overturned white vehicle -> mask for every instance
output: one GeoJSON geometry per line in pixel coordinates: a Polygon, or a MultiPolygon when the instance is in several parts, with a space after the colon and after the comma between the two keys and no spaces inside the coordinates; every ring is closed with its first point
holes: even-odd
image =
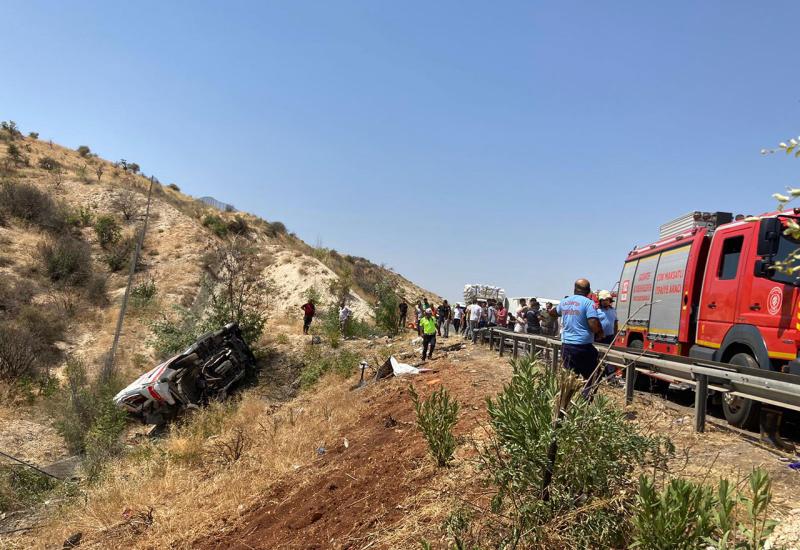
{"type": "Polygon", "coordinates": [[[217,331],[205,334],[187,349],[145,373],[115,396],[114,403],[145,423],[152,424],[162,424],[174,418],[182,411],[204,405],[210,401],[225,399],[232,388],[246,376],[247,372],[255,367],[255,357],[245,341],[237,324],[232,323],[217,331]]]}

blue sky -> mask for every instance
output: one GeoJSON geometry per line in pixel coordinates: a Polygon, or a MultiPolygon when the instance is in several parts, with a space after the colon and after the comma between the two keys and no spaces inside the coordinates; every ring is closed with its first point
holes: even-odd
{"type": "Polygon", "coordinates": [[[143,170],[196,196],[210,195],[271,220],[280,220],[305,240],[387,264],[419,284],[455,299],[466,281],[502,285],[513,295],[565,295],[576,277],[588,276],[596,288],[613,286],[629,249],[656,238],[659,224],[692,209],[756,213],[772,208],[771,194],[797,182],[800,161],[758,154],[761,148],[800,134],[800,77],[797,36],[800,8],[798,2],[349,2],[6,2],[0,4],[3,38],[0,42],[0,117],[71,148],[85,143],[105,158],[135,160],[143,170]]]}

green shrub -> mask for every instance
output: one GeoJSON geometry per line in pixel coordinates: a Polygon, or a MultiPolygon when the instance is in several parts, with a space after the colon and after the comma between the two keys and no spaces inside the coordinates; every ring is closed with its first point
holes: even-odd
{"type": "Polygon", "coordinates": [[[228,227],[224,220],[219,216],[212,214],[208,214],[203,218],[202,225],[208,228],[218,236],[223,239],[228,233],[228,227]]]}
{"type": "Polygon", "coordinates": [[[270,237],[276,237],[283,234],[286,234],[287,230],[285,225],[279,221],[273,222],[267,222],[265,229],[265,234],[270,237]]]}
{"type": "Polygon", "coordinates": [[[308,388],[312,386],[324,375],[330,372],[334,373],[343,378],[350,376],[355,370],[359,362],[359,357],[355,353],[348,350],[342,350],[331,352],[327,352],[319,346],[309,346],[306,351],[304,357],[304,366],[300,378],[301,387],[308,388]]]}
{"type": "Polygon", "coordinates": [[[716,493],[708,487],[682,479],[671,479],[661,491],[657,490],[652,479],[641,476],[637,499],[637,512],[633,519],[634,533],[634,542],[630,547],[657,550],[688,550],[707,546],[713,548],[732,548],[754,550],[763,548],[778,522],[769,519],[769,505],[771,501],[771,484],[768,474],[763,469],[754,469],[748,479],[748,493],[736,493],[728,480],[720,479],[716,493]]]}
{"type": "Polygon", "coordinates": [[[39,168],[52,172],[61,169],[61,164],[53,158],[48,156],[44,156],[38,160],[38,164],[39,168]]]}
{"type": "Polygon", "coordinates": [[[103,215],[98,217],[95,222],[94,227],[100,246],[104,248],[117,243],[121,237],[121,228],[115,217],[108,215],[103,215]]]}
{"type": "Polygon", "coordinates": [[[91,156],[91,151],[89,147],[85,145],[80,145],[77,149],[78,154],[83,158],[87,158],[91,156]]]}
{"type": "Polygon", "coordinates": [[[45,241],[39,244],[38,250],[43,269],[52,282],[70,285],[81,285],[87,281],[91,272],[91,254],[89,246],[84,242],[69,235],[63,235],[45,241]]]}
{"type": "Polygon", "coordinates": [[[0,513],[15,511],[33,506],[41,502],[60,484],[54,479],[25,466],[16,464],[10,465],[2,464],[0,468],[0,513]]]}
{"type": "Polygon", "coordinates": [[[107,277],[99,274],[94,274],[87,280],[85,287],[85,294],[87,301],[93,305],[101,307],[108,305],[107,284],[107,277]]]}
{"type": "Polygon", "coordinates": [[[164,316],[150,324],[151,337],[148,341],[160,358],[167,358],[185,349],[204,333],[199,317],[190,310],[177,306],[173,306],[173,316],[164,316]]]}
{"type": "Polygon", "coordinates": [[[126,413],[115,406],[112,399],[121,386],[115,380],[103,381],[98,380],[90,381],[87,376],[85,367],[81,361],[70,357],[65,368],[66,383],[51,404],[57,431],[62,435],[69,450],[76,453],[85,453],[84,468],[90,480],[98,478],[107,460],[122,451],[122,447],[119,438],[126,421],[126,413]]]}
{"type": "Polygon", "coordinates": [[[177,184],[173,183],[171,183],[166,186],[170,189],[177,192],[180,192],[180,188],[177,184]]]}
{"type": "Polygon", "coordinates": [[[31,139],[38,140],[39,138],[39,134],[40,133],[31,131],[28,135],[31,139]]]}
{"type": "Polygon", "coordinates": [[[151,278],[133,287],[130,294],[131,304],[134,308],[143,308],[151,304],[155,299],[157,292],[157,287],[154,279],[151,278]]]}
{"type": "Polygon", "coordinates": [[[245,219],[239,216],[235,216],[235,218],[227,223],[227,229],[230,233],[238,235],[246,235],[249,231],[249,226],[245,219]]]}
{"type": "Polygon", "coordinates": [[[457,441],[453,433],[453,428],[456,423],[460,406],[457,400],[451,398],[446,388],[442,387],[438,390],[433,392],[429,398],[421,401],[419,396],[413,386],[409,384],[409,391],[417,415],[417,425],[428,443],[429,451],[440,467],[447,466],[452,460],[457,445],[457,441]]]}
{"type": "Polygon", "coordinates": [[[389,335],[396,335],[399,331],[400,314],[399,311],[400,300],[393,286],[388,280],[382,280],[375,288],[377,300],[374,310],[375,319],[377,327],[385,333],[389,335]]]}
{"type": "Polygon", "coordinates": [[[9,120],[0,122],[0,139],[9,141],[13,141],[18,138],[22,137],[22,134],[14,121],[9,120]]]}
{"type": "Polygon", "coordinates": [[[116,272],[129,267],[131,258],[136,245],[136,241],[134,237],[129,236],[122,239],[117,242],[106,247],[106,253],[103,258],[111,272],[116,272]]]}
{"type": "Polygon", "coordinates": [[[57,203],[47,194],[31,184],[4,182],[0,186],[0,209],[4,210],[10,215],[30,223],[36,224],[44,229],[55,232],[60,232],[66,229],[68,212],[65,206],[57,203]]]}
{"type": "Polygon", "coordinates": [[[599,394],[589,403],[577,391],[580,387],[568,371],[553,372],[539,366],[529,355],[513,361],[513,377],[496,399],[486,400],[493,435],[480,452],[480,459],[489,481],[498,490],[492,502],[492,509],[499,517],[494,544],[558,547],[566,540],[574,544],[596,547],[623,547],[630,535],[630,510],[633,506],[629,488],[631,472],[644,466],[662,467],[674,450],[670,442],[662,438],[643,436],[605,396],[599,394]],[[570,522],[550,522],[569,514],[570,522]],[[563,411],[556,419],[553,411],[563,411]]]}
{"type": "Polygon", "coordinates": [[[28,165],[28,160],[22,153],[17,145],[13,143],[9,143],[7,146],[7,154],[8,158],[14,166],[24,166],[28,165]]]}
{"type": "Polygon", "coordinates": [[[37,354],[38,344],[33,335],[29,332],[9,323],[0,323],[0,380],[11,383],[15,383],[26,377],[32,376],[37,363],[37,354]]]}

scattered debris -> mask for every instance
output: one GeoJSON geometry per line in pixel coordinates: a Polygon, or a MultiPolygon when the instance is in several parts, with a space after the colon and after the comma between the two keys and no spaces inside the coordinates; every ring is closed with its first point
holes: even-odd
{"type": "Polygon", "coordinates": [[[390,414],[388,416],[384,418],[384,427],[387,428],[391,428],[395,427],[398,423],[396,419],[390,414]]]}
{"type": "Polygon", "coordinates": [[[320,336],[316,335],[313,335],[311,341],[312,345],[317,345],[322,343],[322,340],[320,336]]]}
{"type": "Polygon", "coordinates": [[[327,451],[325,447],[323,446],[321,446],[316,449],[317,455],[321,456],[325,454],[327,451]]]}
{"type": "Polygon", "coordinates": [[[77,532],[72,535],[65,540],[62,546],[62,550],[66,550],[78,547],[80,545],[82,538],[82,532],[77,532]]]}
{"type": "Polygon", "coordinates": [[[418,346],[423,343],[423,339],[420,337],[416,337],[411,340],[411,345],[414,346],[418,346]]]}

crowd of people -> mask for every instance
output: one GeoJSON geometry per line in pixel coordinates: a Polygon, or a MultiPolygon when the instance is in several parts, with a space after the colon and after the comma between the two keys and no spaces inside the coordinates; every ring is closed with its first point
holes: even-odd
{"type": "Polygon", "coordinates": [[[436,337],[449,338],[451,328],[456,335],[471,339],[474,329],[489,327],[501,327],[518,333],[537,334],[561,338],[564,344],[564,362],[566,367],[586,376],[596,369],[597,357],[593,342],[611,344],[619,328],[611,292],[601,289],[592,300],[590,282],[580,278],[575,284],[573,296],[566,296],[558,305],[545,301],[544,308],[536,298],[520,299],[513,312],[509,310],[504,300],[473,300],[469,305],[457,304],[451,306],[446,299],[437,306],[424,297],[414,305],[413,322],[409,322],[409,303],[404,299],[400,305],[400,328],[414,328],[423,340],[422,361],[430,359],[436,346],[436,337]]]}
{"type": "MultiPolygon", "coordinates": [[[[613,294],[603,289],[596,294],[597,304],[591,297],[591,288],[588,279],[579,279],[575,283],[573,296],[566,296],[556,305],[547,301],[543,308],[536,298],[520,299],[513,312],[509,310],[504,301],[492,300],[474,300],[467,305],[457,303],[452,307],[446,299],[437,305],[423,297],[414,306],[413,323],[409,321],[409,304],[404,298],[399,305],[399,329],[415,329],[423,342],[422,361],[432,358],[436,345],[436,337],[449,338],[451,327],[455,335],[470,339],[476,329],[488,327],[502,327],[518,333],[537,334],[561,338],[564,365],[587,378],[597,367],[597,351],[593,344],[597,342],[611,344],[618,330],[616,312],[613,306],[613,294]]],[[[306,335],[316,313],[313,299],[301,306],[303,313],[303,331],[306,335]]],[[[343,332],[352,312],[343,302],[339,309],[340,328],[343,332]]]]}

